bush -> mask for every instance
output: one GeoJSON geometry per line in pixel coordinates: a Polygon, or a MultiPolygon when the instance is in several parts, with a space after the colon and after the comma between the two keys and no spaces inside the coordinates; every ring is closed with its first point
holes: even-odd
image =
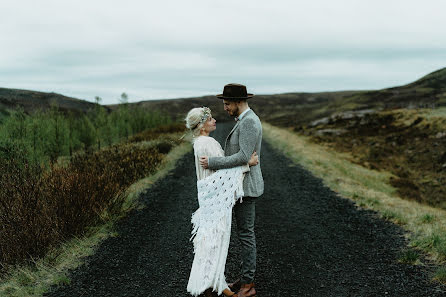
{"type": "Polygon", "coordinates": [[[0,264],[14,264],[32,257],[38,257],[44,255],[49,248],[74,235],[80,235],[85,231],[87,226],[93,226],[102,220],[102,214],[106,211],[113,213],[120,209],[124,199],[123,193],[125,189],[137,180],[155,171],[162,158],[158,148],[130,144],[113,146],[91,154],[77,154],[66,167],[60,167],[52,166],[50,170],[43,171],[40,167],[30,165],[26,160],[10,159],[2,159],[0,166],[2,174],[0,178],[0,232],[0,264]]]}
{"type": "Polygon", "coordinates": [[[170,142],[165,141],[158,143],[155,147],[157,148],[158,152],[162,154],[166,154],[169,153],[173,146],[174,145],[170,142]]]}
{"type": "Polygon", "coordinates": [[[131,144],[111,145],[148,128],[158,136],[165,132],[178,131],[179,126],[168,125],[153,129],[163,124],[169,124],[172,119],[155,111],[144,111],[123,105],[109,114],[102,106],[98,105],[85,115],[63,114],[54,104],[49,111],[26,114],[21,108],[3,119],[0,129],[0,264],[4,268],[8,265],[22,262],[33,257],[40,257],[50,249],[71,236],[84,234],[86,227],[92,226],[105,219],[104,214],[112,214],[120,211],[124,198],[123,194],[127,187],[139,179],[154,172],[165,153],[169,152],[174,144],[166,140],[152,146],[131,144]],[[73,156],[70,161],[63,165],[57,162],[62,157],[70,159],[66,156],[73,156]],[[78,153],[83,148],[85,153],[78,153]],[[104,145],[110,146],[101,150],[104,145]]]}
{"type": "Polygon", "coordinates": [[[132,143],[144,141],[148,141],[156,139],[161,135],[171,133],[185,132],[186,128],[184,124],[182,123],[172,123],[174,124],[163,125],[155,128],[149,129],[148,129],[133,136],[129,138],[128,142],[132,143]]]}
{"type": "Polygon", "coordinates": [[[26,258],[30,255],[37,256],[42,255],[46,247],[51,244],[51,240],[56,234],[48,226],[51,222],[52,214],[47,212],[49,211],[42,189],[45,187],[40,178],[42,169],[20,157],[15,157],[10,154],[11,159],[0,158],[0,229],[0,263],[5,264],[13,263],[26,258]]]}

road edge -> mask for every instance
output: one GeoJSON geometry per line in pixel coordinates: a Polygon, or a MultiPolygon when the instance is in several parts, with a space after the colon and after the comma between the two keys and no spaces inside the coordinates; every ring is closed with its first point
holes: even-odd
{"type": "Polygon", "coordinates": [[[115,223],[127,215],[132,209],[140,209],[145,206],[138,199],[139,196],[150,188],[154,183],[167,175],[170,171],[174,169],[178,161],[186,154],[192,150],[192,145],[188,142],[183,142],[173,148],[163,159],[158,169],[155,173],[137,181],[129,187],[125,193],[126,197],[119,214],[109,215],[107,222],[98,226],[90,228],[85,236],[71,239],[57,248],[50,251],[41,259],[33,260],[33,264],[23,265],[18,265],[6,273],[4,277],[0,280],[0,296],[29,297],[39,297],[49,290],[51,286],[69,284],[70,280],[68,276],[70,270],[77,268],[84,263],[84,258],[94,254],[97,248],[101,242],[110,237],[118,235],[114,230],[115,223]]]}
{"type": "Polygon", "coordinates": [[[322,179],[324,184],[342,197],[352,200],[359,207],[376,211],[384,219],[399,225],[405,230],[408,241],[407,249],[401,251],[400,262],[417,265],[423,265],[422,257],[440,266],[432,277],[432,279],[446,284],[446,211],[412,201],[405,200],[397,196],[395,189],[389,184],[390,173],[383,171],[371,170],[351,162],[348,154],[335,152],[326,147],[311,142],[309,137],[299,135],[286,128],[280,128],[267,123],[263,123],[264,139],[273,147],[283,153],[295,163],[309,171],[317,177],[322,179]]]}

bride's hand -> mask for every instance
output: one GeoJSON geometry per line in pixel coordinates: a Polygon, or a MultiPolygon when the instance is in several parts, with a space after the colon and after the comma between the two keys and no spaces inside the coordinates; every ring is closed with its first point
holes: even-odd
{"type": "Polygon", "coordinates": [[[208,157],[206,156],[201,156],[203,157],[199,157],[199,161],[201,166],[205,169],[208,169],[208,157]]]}
{"type": "Polygon", "coordinates": [[[254,166],[258,164],[258,156],[256,152],[257,151],[254,151],[248,163],[250,167],[251,166],[254,166]]]}

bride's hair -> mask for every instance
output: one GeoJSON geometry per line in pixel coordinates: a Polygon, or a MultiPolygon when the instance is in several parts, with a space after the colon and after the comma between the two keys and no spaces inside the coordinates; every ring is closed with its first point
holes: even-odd
{"type": "Polygon", "coordinates": [[[188,128],[192,133],[194,137],[196,137],[200,134],[200,130],[203,126],[204,122],[211,116],[211,110],[207,107],[200,107],[198,108],[194,108],[189,111],[185,119],[186,124],[186,128],[188,128]]]}

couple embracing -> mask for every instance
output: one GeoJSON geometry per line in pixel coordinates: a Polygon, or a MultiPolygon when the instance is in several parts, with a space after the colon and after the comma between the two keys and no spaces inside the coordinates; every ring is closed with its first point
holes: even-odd
{"type": "Polygon", "coordinates": [[[194,296],[216,296],[220,295],[238,297],[256,296],[256,291],[254,287],[254,279],[256,268],[256,242],[254,230],[255,220],[255,199],[263,194],[264,186],[260,165],[260,155],[262,136],[262,128],[259,118],[249,107],[246,101],[254,95],[248,94],[245,86],[238,84],[227,84],[218,98],[223,100],[224,109],[231,116],[236,117],[236,123],[226,140],[224,151],[216,140],[208,135],[216,129],[216,121],[212,117],[210,109],[205,107],[191,109],[186,118],[186,126],[193,132],[193,142],[196,170],[199,208],[193,213],[191,222],[193,226],[192,237],[194,248],[194,258],[187,287],[187,291],[194,296]],[[224,274],[229,245],[231,231],[232,213],[233,208],[237,225],[237,232],[241,245],[241,256],[242,260],[240,278],[233,283],[227,284],[224,274]]]}

